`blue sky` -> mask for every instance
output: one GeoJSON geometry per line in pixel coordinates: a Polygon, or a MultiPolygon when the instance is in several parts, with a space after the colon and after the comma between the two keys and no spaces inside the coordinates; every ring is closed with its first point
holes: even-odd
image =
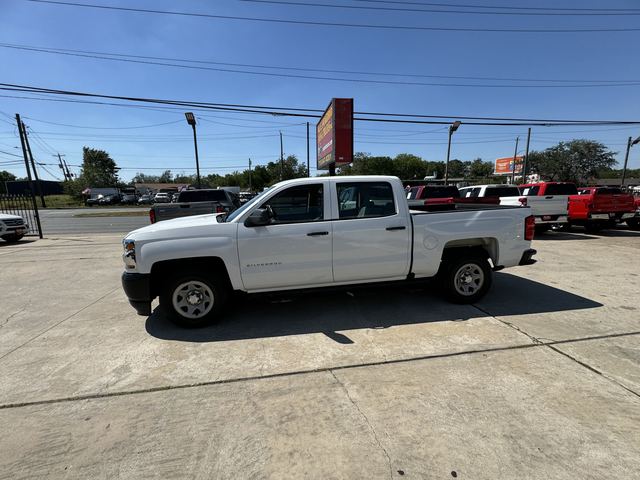
{"type": "MultiPolygon", "coordinates": [[[[401,76],[401,74],[568,80],[640,80],[640,64],[636,61],[640,32],[572,33],[510,33],[377,30],[280,24],[144,14],[32,3],[21,0],[0,1],[0,43],[42,47],[273,66],[395,73],[398,77],[346,76],[354,78],[428,82],[453,81],[401,76]]],[[[277,77],[135,64],[0,48],[0,82],[118,95],[305,108],[324,108],[332,97],[354,97],[355,110],[460,116],[488,116],[598,120],[639,120],[640,86],[592,88],[493,88],[378,84],[277,77]]],[[[160,173],[162,169],[188,173],[194,172],[192,135],[181,110],[165,111],[8,98],[0,96],[0,151],[18,154],[19,141],[10,120],[17,111],[33,131],[32,144],[37,161],[54,163],[53,152],[65,153],[68,164],[80,165],[83,145],[107,150],[122,169],[121,176],[128,180],[135,172],[160,173]]],[[[640,16],[522,16],[373,11],[255,3],[235,0],[155,0],[85,0],[95,4],[208,13],[218,15],[275,18],[350,23],[448,27],[537,28],[638,27],[640,16]]],[[[245,168],[250,156],[255,166],[279,158],[279,131],[283,131],[285,152],[306,160],[305,119],[218,112],[197,113],[202,173],[225,173],[245,168]]],[[[446,154],[446,127],[431,125],[398,125],[358,122],[355,126],[355,150],[385,156],[409,151],[430,160],[442,160],[446,154]]],[[[513,154],[516,135],[523,150],[526,127],[478,127],[462,125],[454,137],[451,158],[491,160],[513,154]]],[[[640,127],[533,127],[532,149],[543,149],[562,140],[585,138],[600,140],[623,157],[627,137],[640,135],[640,127]]],[[[536,2],[535,7],[639,8],[638,1],[564,1],[560,6],[556,1],[536,2]]],[[[443,0],[439,3],[510,6],[528,6],[532,3],[497,0],[443,0]]],[[[0,167],[24,176],[24,167],[7,163],[17,158],[0,152],[0,167]]],[[[335,0],[316,0],[320,3],[397,7],[401,5],[335,0]]],[[[640,147],[631,153],[630,168],[640,168],[640,147]]],[[[62,175],[55,165],[46,167],[58,177],[62,175]]],[[[306,72],[263,70],[278,73],[310,74],[306,72]]],[[[316,165],[312,139],[311,164],[316,165]]],[[[41,171],[42,178],[52,178],[49,173],[41,171]]]]}

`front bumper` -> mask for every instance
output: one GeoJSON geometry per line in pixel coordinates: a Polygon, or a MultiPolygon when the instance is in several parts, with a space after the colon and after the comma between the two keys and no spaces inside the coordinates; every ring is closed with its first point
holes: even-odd
{"type": "Polygon", "coordinates": [[[523,254],[519,263],[519,265],[530,265],[534,264],[538,260],[531,258],[538,252],[534,249],[527,249],[523,254]]]}
{"type": "Polygon", "coordinates": [[[122,275],[122,285],[125,293],[131,305],[132,305],[139,315],[147,316],[151,315],[151,288],[150,275],[137,273],[124,272],[122,275]]]}

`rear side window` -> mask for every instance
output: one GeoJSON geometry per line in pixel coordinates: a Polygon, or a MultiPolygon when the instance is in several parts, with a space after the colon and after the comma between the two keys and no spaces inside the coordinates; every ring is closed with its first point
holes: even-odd
{"type": "Polygon", "coordinates": [[[613,187],[602,187],[604,188],[599,188],[596,190],[596,194],[600,195],[601,194],[622,194],[622,193],[621,189],[613,187]]]}
{"type": "Polygon", "coordinates": [[[423,190],[422,198],[428,199],[429,198],[447,198],[451,197],[456,198],[460,198],[460,193],[455,186],[432,186],[426,187],[423,190]]]}
{"type": "Polygon", "coordinates": [[[356,183],[337,183],[337,189],[339,216],[340,219],[382,217],[392,215],[396,213],[393,191],[391,184],[384,182],[358,182],[356,183]]]}
{"type": "Polygon", "coordinates": [[[291,187],[277,194],[273,197],[263,203],[260,208],[268,206],[272,208],[274,215],[274,223],[299,223],[323,220],[323,188],[322,184],[316,184],[314,185],[308,185],[291,187]]]}
{"type": "Polygon", "coordinates": [[[531,186],[529,187],[523,187],[521,190],[521,194],[525,196],[536,196],[541,188],[538,186],[531,186]]]}
{"type": "Polygon", "coordinates": [[[409,200],[413,200],[417,199],[418,194],[420,189],[419,187],[412,187],[409,191],[407,195],[407,199],[409,200]]]}
{"type": "Polygon", "coordinates": [[[545,195],[573,195],[577,194],[577,190],[576,185],[568,183],[563,184],[550,184],[546,185],[545,195]]]}
{"type": "Polygon", "coordinates": [[[513,187],[505,186],[503,187],[488,187],[485,193],[485,197],[498,197],[515,196],[519,196],[520,192],[518,188],[514,186],[513,187]]]}
{"type": "Polygon", "coordinates": [[[480,187],[472,187],[474,188],[468,187],[470,188],[464,188],[459,190],[459,196],[460,194],[462,198],[476,198],[479,196],[481,189],[480,187]]]}
{"type": "Polygon", "coordinates": [[[226,201],[227,199],[226,195],[224,190],[188,190],[180,193],[178,197],[178,202],[195,202],[218,201],[226,201]]]}

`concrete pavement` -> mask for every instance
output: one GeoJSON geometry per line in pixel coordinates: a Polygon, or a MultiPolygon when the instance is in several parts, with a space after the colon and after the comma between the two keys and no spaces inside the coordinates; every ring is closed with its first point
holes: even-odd
{"type": "Polygon", "coordinates": [[[157,311],[148,319],[134,315],[119,287],[121,236],[93,235],[62,236],[0,248],[0,269],[14,273],[0,277],[0,428],[12,434],[0,436],[0,478],[455,478],[632,478],[640,469],[640,317],[637,296],[640,235],[614,232],[607,237],[552,233],[535,242],[540,263],[497,273],[493,290],[478,306],[448,305],[427,287],[371,288],[336,294],[247,298],[236,304],[221,325],[186,332],[173,326],[157,311]]]}

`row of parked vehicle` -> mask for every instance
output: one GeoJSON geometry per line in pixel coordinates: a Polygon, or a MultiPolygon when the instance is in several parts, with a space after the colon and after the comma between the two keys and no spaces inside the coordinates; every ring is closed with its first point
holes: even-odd
{"type": "Polygon", "coordinates": [[[530,207],[535,218],[537,231],[542,232],[552,228],[567,230],[574,225],[584,226],[589,233],[595,233],[605,228],[611,228],[624,221],[632,229],[638,229],[640,225],[640,196],[625,192],[620,187],[577,187],[574,183],[562,182],[539,182],[519,185],[480,185],[458,188],[454,186],[416,186],[407,189],[407,197],[410,208],[418,210],[442,210],[453,207],[458,203],[472,203],[530,207]]]}

